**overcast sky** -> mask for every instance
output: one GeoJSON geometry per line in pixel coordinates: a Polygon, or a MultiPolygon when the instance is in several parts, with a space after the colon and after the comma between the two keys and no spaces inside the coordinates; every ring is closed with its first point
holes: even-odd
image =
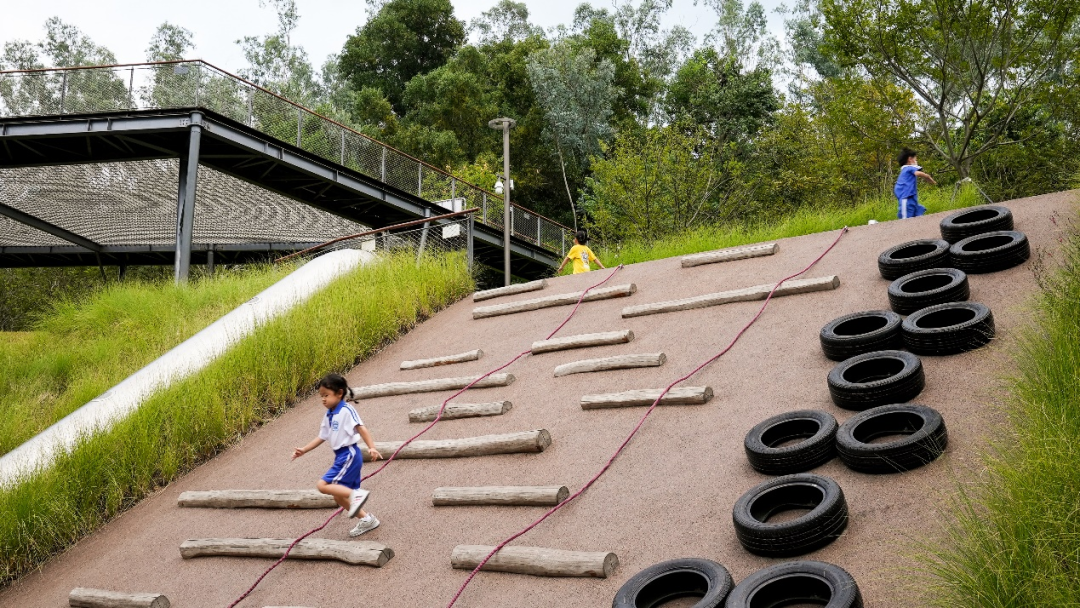
{"type": "MultiPolygon", "coordinates": [[[[7,0],[0,21],[0,44],[15,39],[41,40],[44,34],[44,21],[55,15],[79,28],[98,44],[109,48],[121,63],[145,61],[145,50],[156,27],[166,20],[194,32],[197,57],[230,71],[244,67],[243,55],[235,41],[245,36],[266,34],[276,30],[276,20],[272,7],[259,7],[259,0],[187,0],[176,2],[149,2],[145,0],[55,0],[31,2],[7,0]]],[[[339,52],[346,37],[367,20],[363,1],[296,0],[301,18],[293,42],[305,47],[315,67],[320,67],[328,55],[339,52]]],[[[690,0],[676,0],[667,17],[665,26],[680,24],[687,27],[701,39],[712,27],[716,17],[711,10],[690,0]]],[[[523,0],[529,8],[532,22],[546,28],[570,22],[575,8],[582,0],[523,0]]],[[[452,0],[457,18],[468,22],[493,6],[498,0],[452,0]]],[[[782,37],[782,19],[773,12],[781,0],[762,0],[770,16],[770,27],[778,37],[782,37]]],[[[610,0],[590,0],[597,7],[611,7],[610,0]]]]}

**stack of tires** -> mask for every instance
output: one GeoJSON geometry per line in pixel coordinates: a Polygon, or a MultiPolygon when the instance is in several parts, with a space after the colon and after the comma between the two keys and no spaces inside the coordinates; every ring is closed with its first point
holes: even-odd
{"type": "MultiPolygon", "coordinates": [[[[968,275],[996,272],[1022,264],[1031,255],[1026,235],[1014,230],[1012,213],[1005,207],[991,205],[972,208],[950,215],[940,222],[941,238],[910,241],[887,249],[878,258],[879,275],[891,282],[888,289],[889,310],[871,310],[843,315],[826,324],[819,333],[824,356],[837,362],[826,378],[831,399],[839,408],[858,412],[840,424],[830,412],[815,410],[785,412],[756,424],[748,433],[743,444],[749,463],[756,471],[775,477],[748,490],[735,503],[732,516],[737,539],[748,552],[767,557],[798,557],[824,547],[844,533],[849,515],[844,493],[836,480],[807,472],[837,457],[849,468],[862,473],[885,474],[907,471],[929,464],[944,453],[949,439],[943,416],[931,407],[910,402],[926,387],[921,355],[941,356],[962,353],[988,344],[995,335],[994,318],[988,306],[971,301],[968,275]],[[783,521],[772,520],[774,514],[795,509],[806,510],[801,516],[783,521]]],[[[650,608],[684,596],[700,598],[693,608],[743,608],[811,603],[837,608],[862,608],[862,598],[854,578],[839,566],[817,561],[786,561],[755,572],[736,585],[723,565],[704,559],[676,559],[651,566],[632,577],[617,593],[612,608],[650,608]]]]}

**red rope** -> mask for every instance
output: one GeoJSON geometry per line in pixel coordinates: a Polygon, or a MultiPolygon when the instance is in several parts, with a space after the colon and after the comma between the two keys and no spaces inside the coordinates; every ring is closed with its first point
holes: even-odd
{"type": "Polygon", "coordinates": [[[829,247],[801,271],[780,280],[772,289],[758,311],[748,323],[741,329],[724,349],[666,387],[643,415],[635,427],[599,471],[580,489],[560,504],[552,508],[538,519],[520,531],[502,541],[475,567],[446,607],[452,608],[471,581],[486,563],[500,550],[514,540],[526,534],[556,512],[577,498],[587,490],[607,471],[644,424],[663,397],[676,385],[688,379],[727,353],[741,337],[758,319],[763,313],[777,289],[785,282],[806,273],[831,251],[849,228],[845,227],[829,247]]]}
{"type": "MultiPolygon", "coordinates": [[[[445,409],[449,402],[462,394],[477,383],[491,375],[508,367],[523,357],[531,353],[531,348],[520,353],[504,364],[480,376],[463,388],[442,402],[436,417],[429,425],[403,443],[378,469],[362,478],[361,482],[375,476],[388,466],[398,455],[403,448],[426,433],[441,420],[445,409]]],[[[287,559],[289,554],[297,544],[309,536],[325,528],[344,509],[339,507],[322,525],[309,531],[295,540],[286,550],[282,557],[273,564],[238,598],[227,607],[233,608],[249,596],[267,575],[287,559]]],[[[564,327],[576,313],[588,292],[606,283],[618,273],[624,266],[618,265],[606,278],[584,290],[570,313],[545,339],[550,339],[564,327]]]]}

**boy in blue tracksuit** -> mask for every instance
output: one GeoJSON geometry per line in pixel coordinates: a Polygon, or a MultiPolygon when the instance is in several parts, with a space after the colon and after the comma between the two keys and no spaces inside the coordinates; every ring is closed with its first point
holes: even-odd
{"type": "Polygon", "coordinates": [[[928,174],[923,172],[918,164],[916,152],[905,147],[898,156],[898,161],[901,167],[894,189],[894,193],[898,200],[898,220],[923,215],[927,209],[918,203],[917,186],[917,178],[925,179],[936,186],[936,181],[928,174]]]}

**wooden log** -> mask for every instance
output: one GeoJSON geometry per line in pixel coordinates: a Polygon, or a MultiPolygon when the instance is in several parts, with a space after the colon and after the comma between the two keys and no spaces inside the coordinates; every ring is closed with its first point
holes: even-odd
{"type": "MultiPolygon", "coordinates": [[[[765,299],[776,284],[764,284],[757,286],[736,290],[708,294],[677,300],[626,307],[621,313],[624,318],[703,308],[735,302],[759,300],[765,299]]],[[[836,275],[787,281],[777,289],[772,297],[776,297],[836,289],[840,282],[836,275]]]]}
{"type": "Polygon", "coordinates": [[[233,490],[185,491],[179,497],[177,506],[191,508],[270,508],[301,509],[334,508],[337,504],[332,497],[312,489],[304,490],[233,490]]]}
{"type": "MultiPolygon", "coordinates": [[[[507,546],[494,555],[481,570],[526,574],[538,576],[607,578],[612,575],[618,564],[618,557],[612,552],[586,552],[534,547],[507,546]]],[[[454,569],[475,569],[480,563],[495,547],[478,545],[458,545],[452,551],[451,564],[454,569]]]]}
{"type": "MultiPolygon", "coordinates": [[[[582,409],[586,410],[638,406],[651,406],[662,393],[664,389],[643,389],[617,393],[586,395],[581,397],[580,404],[582,409]]],[[[713,391],[711,387],[674,387],[660,400],[659,405],[699,405],[707,403],[713,396],[713,391]]]]}
{"type": "Polygon", "coordinates": [[[434,506],[498,505],[517,506],[555,506],[566,500],[569,494],[567,486],[481,486],[479,487],[441,487],[434,490],[432,501],[434,506]]]}
{"type": "MultiPolygon", "coordinates": [[[[404,447],[396,458],[400,459],[455,458],[517,453],[534,453],[543,452],[551,443],[550,433],[545,429],[520,432],[489,435],[457,439],[435,440],[417,440],[404,447]]],[[[387,458],[405,442],[376,442],[375,447],[383,457],[387,458]]],[[[359,446],[367,463],[371,460],[366,446],[359,446]]]]}
{"type": "MultiPolygon", "coordinates": [[[[348,541],[308,538],[299,542],[289,554],[289,559],[334,560],[354,565],[363,565],[382,568],[394,555],[393,549],[374,541],[348,541]]],[[[181,556],[185,559],[210,556],[251,557],[280,558],[295,539],[254,538],[204,538],[185,540],[180,547],[181,556]]]]}
{"type": "Polygon", "coordinates": [[[579,301],[588,302],[619,297],[627,297],[636,292],[636,284],[626,284],[616,286],[591,290],[582,299],[582,291],[556,295],[516,302],[479,307],[473,310],[473,318],[477,319],[517,313],[551,307],[573,305],[579,301]]]}
{"type": "Polygon", "coordinates": [[[473,301],[476,302],[503,296],[540,290],[546,288],[547,284],[545,279],[530,282],[515,284],[503,287],[474,292],[473,301]]]}
{"type": "MultiPolygon", "coordinates": [[[[442,420],[446,420],[476,417],[502,415],[512,409],[512,401],[499,401],[497,402],[471,404],[467,403],[449,403],[443,411],[442,420]]],[[[437,405],[415,409],[409,412],[409,421],[413,423],[429,422],[435,420],[441,406],[437,405]]]]}
{"type": "Polygon", "coordinates": [[[779,250],[777,242],[741,247],[730,248],[685,256],[681,259],[681,266],[685,268],[708,264],[773,255],[779,250]]]}
{"type": "MultiPolygon", "coordinates": [[[[468,376],[406,382],[398,382],[356,387],[352,388],[355,400],[416,393],[433,392],[462,389],[477,380],[481,376],[468,376]]],[[[513,383],[515,379],[514,374],[498,373],[486,377],[472,385],[472,388],[506,387],[513,383]]]]}
{"type": "Polygon", "coordinates": [[[453,355],[418,360],[404,361],[400,364],[400,370],[409,370],[433,367],[478,360],[483,354],[483,350],[477,349],[470,351],[453,355]]]}
{"type": "Polygon", "coordinates": [[[550,352],[606,345],[611,345],[627,343],[633,340],[635,336],[632,330],[582,334],[534,342],[531,349],[533,355],[550,352]]]}
{"type": "Polygon", "coordinates": [[[165,595],[157,593],[127,593],[80,587],[72,590],[69,595],[69,606],[80,608],[170,608],[170,602],[165,595]]]}
{"type": "Polygon", "coordinates": [[[660,366],[666,361],[666,355],[662,353],[648,353],[646,354],[631,354],[576,361],[557,366],[554,370],[554,376],[558,377],[566,375],[592,372],[660,366]]]}

